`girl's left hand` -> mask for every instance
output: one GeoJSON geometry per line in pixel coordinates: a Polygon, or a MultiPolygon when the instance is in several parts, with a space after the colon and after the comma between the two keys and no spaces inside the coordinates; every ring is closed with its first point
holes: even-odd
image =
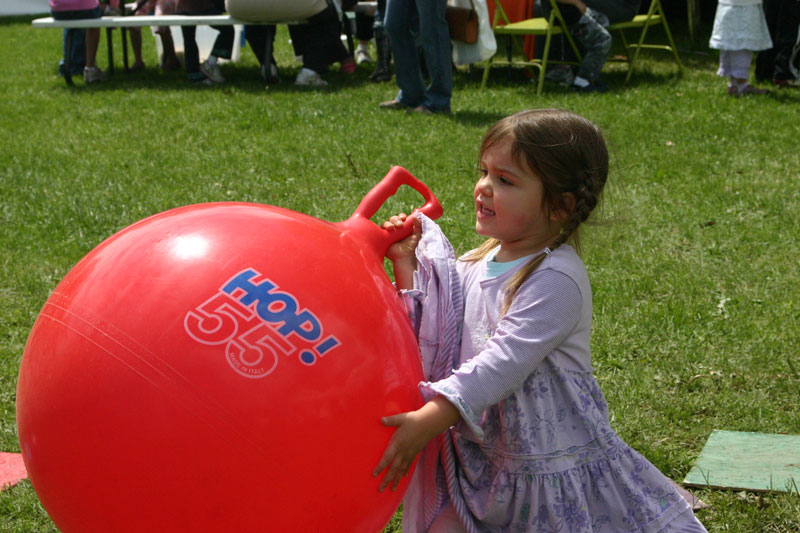
{"type": "Polygon", "coordinates": [[[379,486],[379,491],[383,492],[391,484],[391,490],[396,490],[401,480],[410,470],[416,457],[424,448],[430,440],[457,422],[460,418],[459,411],[443,396],[438,396],[416,411],[404,413],[382,418],[381,423],[387,426],[397,427],[382,457],[373,472],[373,477],[377,477],[382,471],[387,470],[385,475],[379,486]]]}

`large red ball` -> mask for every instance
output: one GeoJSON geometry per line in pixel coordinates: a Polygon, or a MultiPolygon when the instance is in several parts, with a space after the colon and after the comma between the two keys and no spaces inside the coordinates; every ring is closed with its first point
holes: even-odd
{"type": "Polygon", "coordinates": [[[379,493],[371,474],[393,430],[380,425],[380,416],[416,409],[421,401],[416,386],[422,375],[414,334],[382,266],[382,250],[369,248],[355,231],[288,210],[256,204],[225,203],[190,206],[155,215],[116,233],[83,258],[55,289],[35,323],[24,353],[18,382],[17,419],[22,452],[33,486],[54,522],[63,532],[379,531],[392,517],[403,491],[379,493]]]}

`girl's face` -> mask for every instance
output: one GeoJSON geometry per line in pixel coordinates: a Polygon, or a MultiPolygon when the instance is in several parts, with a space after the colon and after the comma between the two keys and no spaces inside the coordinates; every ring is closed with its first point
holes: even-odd
{"type": "Polygon", "coordinates": [[[479,235],[495,238],[500,241],[501,247],[496,257],[496,261],[505,262],[520,258],[540,251],[553,241],[559,230],[558,216],[547,209],[543,203],[544,188],[540,179],[525,161],[516,162],[512,156],[510,141],[501,141],[492,146],[482,154],[480,166],[481,175],[474,189],[474,196],[476,212],[476,230],[479,235]]]}

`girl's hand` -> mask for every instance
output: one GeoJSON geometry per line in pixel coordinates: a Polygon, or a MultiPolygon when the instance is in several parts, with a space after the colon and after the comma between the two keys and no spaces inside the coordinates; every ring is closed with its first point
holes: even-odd
{"type": "Polygon", "coordinates": [[[386,473],[379,486],[379,491],[383,492],[390,484],[392,491],[396,490],[402,478],[407,475],[416,457],[424,448],[430,440],[457,422],[460,418],[459,411],[443,396],[438,396],[416,411],[404,413],[382,418],[381,423],[386,426],[397,427],[381,459],[373,472],[373,477],[377,477],[385,469],[386,473]]]}
{"type": "Polygon", "coordinates": [[[397,289],[409,289],[413,288],[413,274],[417,266],[415,251],[419,243],[422,233],[421,223],[418,218],[412,214],[410,217],[404,213],[400,213],[382,224],[383,228],[389,231],[395,231],[403,226],[407,218],[411,218],[413,222],[413,230],[411,235],[393,244],[387,249],[386,257],[392,261],[396,284],[397,289]]]}
{"type": "Polygon", "coordinates": [[[413,231],[411,235],[391,245],[386,252],[386,257],[393,262],[404,259],[410,256],[414,258],[416,248],[419,242],[422,232],[421,223],[413,214],[410,217],[404,213],[390,217],[388,221],[383,222],[382,227],[387,230],[392,231],[402,228],[407,218],[413,219],[413,231]]]}

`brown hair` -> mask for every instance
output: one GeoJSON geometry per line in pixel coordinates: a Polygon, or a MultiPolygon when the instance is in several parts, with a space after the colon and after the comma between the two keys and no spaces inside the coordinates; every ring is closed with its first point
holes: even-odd
{"type": "MultiPolygon", "coordinates": [[[[542,182],[544,191],[542,207],[549,212],[565,208],[564,195],[569,192],[575,197],[575,204],[564,221],[560,232],[548,246],[551,251],[571,240],[578,250],[578,229],[598,204],[608,173],[608,154],[604,138],[598,127],[588,120],[571,112],[554,109],[535,109],[518,112],[496,122],[486,133],[480,147],[480,156],[498,143],[510,141],[512,157],[519,163],[525,162],[542,182]]],[[[502,313],[507,311],[515,294],[527,278],[535,271],[546,255],[542,253],[533,258],[509,280],[506,290],[506,298],[502,313]]],[[[474,263],[482,259],[500,243],[496,239],[490,238],[463,259],[474,263]]]]}

